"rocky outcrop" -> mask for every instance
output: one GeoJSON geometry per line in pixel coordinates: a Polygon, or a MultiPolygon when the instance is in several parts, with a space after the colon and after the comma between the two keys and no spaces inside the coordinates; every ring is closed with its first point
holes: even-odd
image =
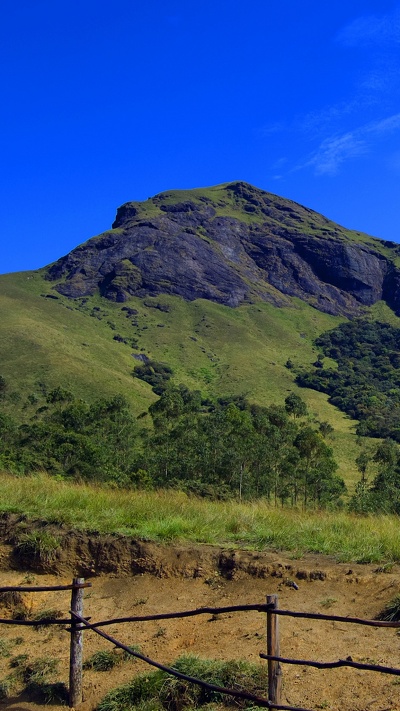
{"type": "Polygon", "coordinates": [[[311,210],[243,183],[237,182],[209,189],[161,194],[143,203],[128,203],[119,208],[112,230],[90,240],[48,268],[47,278],[57,282],[54,288],[60,293],[72,297],[87,296],[99,291],[106,298],[122,303],[132,296],[142,297],[164,293],[176,294],[187,300],[205,298],[234,307],[246,302],[262,298],[278,306],[287,303],[287,297],[295,296],[328,313],[351,316],[382,298],[400,314],[400,272],[394,263],[399,247],[394,243],[387,243],[347,231],[311,210]]]}

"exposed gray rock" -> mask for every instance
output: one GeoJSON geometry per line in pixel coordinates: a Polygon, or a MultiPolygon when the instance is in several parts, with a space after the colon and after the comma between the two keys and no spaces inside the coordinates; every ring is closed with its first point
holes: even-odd
{"type": "Polygon", "coordinates": [[[399,248],[396,243],[376,240],[352,238],[352,234],[311,210],[243,183],[233,183],[204,191],[192,191],[193,199],[181,199],[180,192],[161,194],[144,203],[128,203],[119,208],[112,230],[90,240],[59,260],[48,269],[48,278],[57,282],[55,288],[59,293],[72,297],[87,296],[97,291],[110,300],[124,302],[133,295],[142,297],[168,293],[179,295],[188,300],[204,298],[234,307],[257,298],[267,300],[279,306],[287,303],[287,296],[295,296],[328,313],[353,316],[382,298],[400,314],[400,272],[394,264],[399,248]]]}

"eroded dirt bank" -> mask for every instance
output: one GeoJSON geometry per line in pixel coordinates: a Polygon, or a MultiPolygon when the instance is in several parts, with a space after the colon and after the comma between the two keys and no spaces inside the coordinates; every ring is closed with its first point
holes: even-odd
{"type": "MultiPolygon", "coordinates": [[[[201,607],[264,602],[267,594],[278,593],[280,608],[373,618],[400,590],[400,570],[398,566],[382,568],[371,565],[338,564],[322,556],[308,556],[296,560],[287,555],[267,551],[251,552],[219,547],[186,545],[167,546],[116,536],[102,536],[35,524],[35,530],[56,533],[61,544],[47,562],[28,554],[19,544],[25,521],[15,516],[0,519],[0,585],[69,583],[74,574],[85,575],[93,585],[85,594],[85,614],[95,620],[131,615],[175,611],[201,607]]],[[[222,615],[216,618],[205,615],[193,618],[112,626],[106,630],[125,643],[139,645],[144,654],[169,664],[180,655],[189,653],[212,658],[244,658],[257,663],[260,651],[265,651],[265,614],[253,612],[222,615]]],[[[284,703],[316,709],[367,711],[400,710],[400,688],[395,677],[348,669],[324,671],[284,665],[284,703]]],[[[282,656],[331,661],[351,655],[353,660],[400,667],[400,640],[394,629],[383,630],[347,624],[296,619],[280,618],[282,656]]],[[[0,657],[0,680],[10,672],[10,659],[18,653],[34,658],[50,655],[61,660],[56,680],[67,681],[69,635],[63,628],[44,628],[38,631],[1,625],[0,633],[12,657],[0,657]]],[[[140,662],[125,662],[111,672],[84,672],[85,700],[80,711],[91,711],[107,690],[127,681],[136,673],[146,669],[140,662]]],[[[22,602],[32,615],[41,610],[54,609],[67,612],[69,608],[69,593],[26,593],[22,602]]],[[[111,646],[91,631],[85,634],[84,657],[111,646]]],[[[40,708],[24,696],[0,701],[1,707],[16,710],[40,708]]],[[[0,617],[9,617],[13,611],[3,606],[0,617]]]]}

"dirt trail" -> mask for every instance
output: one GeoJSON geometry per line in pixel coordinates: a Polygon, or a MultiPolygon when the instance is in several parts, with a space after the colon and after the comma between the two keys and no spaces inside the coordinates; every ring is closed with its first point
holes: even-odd
{"type": "MultiPolygon", "coordinates": [[[[0,531],[0,586],[20,584],[29,580],[31,584],[60,584],[70,582],[72,574],[84,574],[93,584],[85,593],[85,614],[95,620],[131,615],[176,611],[205,606],[221,606],[264,602],[267,594],[278,594],[280,608],[373,618],[400,589],[400,567],[380,569],[376,566],[339,564],[322,556],[307,556],[299,560],[267,551],[260,553],[207,546],[165,546],[113,536],[107,537],[64,531],[62,548],[47,567],[33,558],[23,561],[13,540],[14,522],[9,519],[0,531]]],[[[260,652],[265,651],[265,614],[253,612],[225,614],[216,618],[206,615],[183,619],[112,626],[106,630],[125,643],[140,646],[142,653],[168,664],[184,653],[221,659],[242,658],[258,663],[260,652]]],[[[349,669],[319,671],[309,668],[284,665],[283,703],[333,711],[400,711],[399,677],[349,669]]],[[[395,630],[281,617],[281,654],[288,657],[332,661],[351,655],[353,660],[400,667],[400,639],[395,630]]],[[[1,638],[13,654],[27,654],[32,658],[49,655],[61,659],[59,675],[53,679],[67,682],[68,668],[69,636],[65,630],[53,627],[38,630],[1,626],[1,638]]],[[[79,711],[91,711],[109,689],[127,681],[135,674],[149,668],[136,661],[124,663],[107,673],[88,671],[84,674],[84,701],[79,711]]],[[[23,604],[34,612],[46,609],[69,610],[69,593],[26,593],[23,604]]],[[[1,700],[0,708],[16,711],[40,709],[26,697],[1,700]]],[[[85,634],[84,657],[111,646],[91,631],[85,634]]],[[[0,657],[0,681],[10,672],[9,657],[0,657]]],[[[0,617],[7,617],[11,611],[0,607],[0,617]]]]}

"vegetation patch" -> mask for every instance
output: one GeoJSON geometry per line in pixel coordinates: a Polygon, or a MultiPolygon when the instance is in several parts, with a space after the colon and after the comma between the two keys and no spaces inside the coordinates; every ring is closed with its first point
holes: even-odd
{"type": "Polygon", "coordinates": [[[28,655],[19,655],[10,659],[10,666],[12,670],[0,683],[0,698],[4,699],[19,693],[24,692],[28,694],[29,698],[39,703],[66,703],[68,699],[68,690],[64,683],[52,681],[58,670],[59,660],[49,656],[39,658],[34,661],[30,661],[28,655]]]}
{"type": "MultiPolygon", "coordinates": [[[[138,708],[156,711],[183,711],[183,709],[193,709],[214,704],[239,708],[254,707],[250,702],[211,691],[199,685],[185,681],[159,671],[137,676],[132,682],[109,692],[97,707],[97,711],[132,711],[138,708]]],[[[172,667],[182,673],[215,685],[249,692],[255,695],[267,697],[268,675],[266,666],[252,664],[244,661],[217,661],[204,659],[194,656],[182,656],[173,663],[172,667]]]]}
{"type": "Polygon", "coordinates": [[[16,545],[17,550],[23,558],[32,559],[46,566],[52,563],[56,558],[60,543],[59,538],[45,530],[43,531],[33,531],[29,533],[22,533],[16,545]]]}
{"type": "Polygon", "coordinates": [[[387,323],[377,322],[366,319],[355,319],[321,335],[315,341],[316,346],[321,349],[323,355],[337,361],[337,368],[324,367],[323,357],[318,358],[312,371],[300,372],[297,376],[297,383],[301,386],[315,389],[328,394],[331,403],[345,412],[353,419],[358,420],[357,435],[392,439],[400,443],[400,329],[387,323]]]}
{"type": "Polygon", "coordinates": [[[310,552],[332,555],[339,561],[374,562],[384,564],[400,560],[400,530],[397,516],[366,514],[362,516],[344,511],[303,510],[299,507],[275,507],[264,499],[238,502],[235,498],[222,501],[205,499],[174,490],[161,490],[157,491],[113,489],[108,486],[93,485],[59,480],[44,474],[20,477],[2,474],[0,482],[1,511],[7,521],[7,511],[13,514],[23,513],[34,519],[63,522],[64,526],[60,533],[68,531],[68,527],[89,531],[97,531],[96,535],[113,533],[146,540],[164,542],[168,541],[201,543],[262,550],[291,551],[294,557],[310,552]]]}
{"type": "MultiPolygon", "coordinates": [[[[41,468],[57,476],[98,481],[112,481],[114,485],[139,488],[175,488],[210,498],[224,499],[235,496],[249,499],[262,496],[275,502],[319,506],[338,506],[346,489],[343,479],[336,474],[337,467],[332,450],[323,437],[322,423],[310,422],[306,403],[295,393],[287,396],[284,405],[265,407],[253,405],[242,395],[221,397],[216,399],[204,398],[200,391],[192,391],[184,385],[174,386],[168,383],[172,370],[167,366],[146,361],[137,368],[142,377],[155,384],[152,389],[161,390],[160,398],[149,408],[146,428],[133,415],[125,398],[116,396],[110,400],[100,400],[90,405],[60,386],[46,394],[45,404],[39,406],[32,421],[21,426],[0,413],[0,463],[14,471],[24,473],[30,470],[41,468]]],[[[58,542],[50,532],[44,531],[21,534],[18,546],[20,555],[49,566],[57,555],[58,542]]]]}
{"type": "Polygon", "coordinates": [[[171,367],[164,363],[157,362],[147,358],[144,363],[135,366],[133,373],[135,377],[136,377],[151,385],[154,393],[160,395],[165,391],[168,381],[172,378],[173,371],[171,367]]]}
{"type": "Polygon", "coordinates": [[[375,619],[380,620],[393,622],[394,621],[400,621],[400,594],[397,594],[387,603],[382,611],[377,615],[375,619]]]}

